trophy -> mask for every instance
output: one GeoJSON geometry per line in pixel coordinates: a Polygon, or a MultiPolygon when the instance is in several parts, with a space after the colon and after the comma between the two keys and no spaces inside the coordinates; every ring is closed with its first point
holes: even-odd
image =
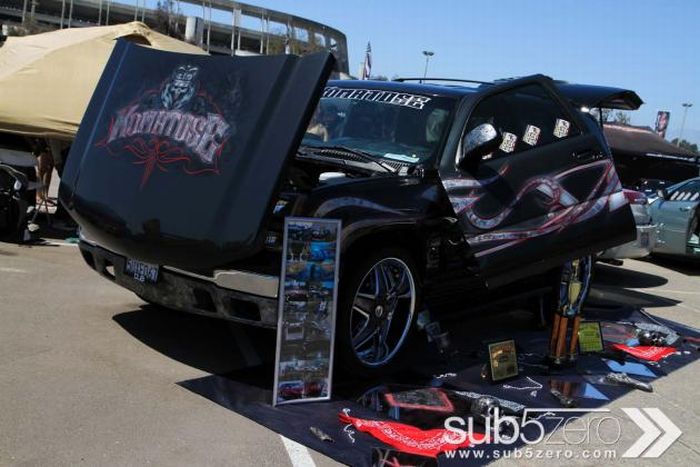
{"type": "Polygon", "coordinates": [[[581,320],[581,310],[583,301],[584,285],[578,277],[582,267],[581,260],[576,259],[571,262],[570,278],[566,290],[560,290],[560,296],[559,305],[555,313],[551,332],[549,353],[551,363],[556,366],[562,365],[565,361],[574,362],[577,356],[578,333],[581,320]],[[571,337],[567,339],[570,319],[572,321],[571,332],[571,337]],[[569,342],[567,355],[566,342],[569,342]]]}

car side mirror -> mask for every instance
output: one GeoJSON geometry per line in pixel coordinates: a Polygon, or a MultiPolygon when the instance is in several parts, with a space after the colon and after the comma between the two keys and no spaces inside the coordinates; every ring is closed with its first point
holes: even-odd
{"type": "Polygon", "coordinates": [[[663,188],[659,188],[658,190],[657,188],[657,195],[659,198],[664,200],[668,198],[668,194],[667,190],[663,188]]]}
{"type": "Polygon", "coordinates": [[[482,123],[471,130],[463,137],[461,150],[458,154],[456,162],[457,167],[462,170],[472,167],[484,156],[496,150],[501,143],[502,137],[491,123],[482,123]]]}

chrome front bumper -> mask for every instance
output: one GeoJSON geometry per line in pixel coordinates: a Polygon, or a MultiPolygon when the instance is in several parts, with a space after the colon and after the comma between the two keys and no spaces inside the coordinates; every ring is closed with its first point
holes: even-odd
{"type": "Polygon", "coordinates": [[[646,225],[637,225],[637,237],[635,240],[604,251],[598,256],[602,259],[633,259],[646,257],[650,254],[657,241],[657,225],[652,224],[646,225]]]}
{"type": "Polygon", "coordinates": [[[200,275],[166,266],[160,267],[157,283],[145,283],[138,281],[124,273],[126,258],[103,248],[82,238],[79,246],[86,263],[104,277],[133,292],[146,301],[169,308],[259,326],[272,328],[277,326],[279,278],[272,276],[267,276],[245,271],[217,271],[211,276],[200,275]]]}

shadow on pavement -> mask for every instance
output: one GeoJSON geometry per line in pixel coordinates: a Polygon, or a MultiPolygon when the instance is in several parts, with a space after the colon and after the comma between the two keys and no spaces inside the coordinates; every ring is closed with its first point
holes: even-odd
{"type": "Polygon", "coordinates": [[[186,365],[211,373],[224,373],[248,366],[241,345],[250,345],[257,356],[263,360],[274,359],[275,339],[274,331],[239,325],[225,321],[171,310],[151,305],[143,305],[140,309],[121,313],[113,317],[114,321],[141,342],[159,352],[186,365]],[[241,344],[242,338],[249,343],[241,344]]]}
{"type": "Polygon", "coordinates": [[[635,290],[630,290],[610,285],[595,285],[590,292],[590,298],[606,302],[630,305],[643,308],[669,307],[683,302],[682,301],[656,295],[635,290]]]}
{"type": "MultiPolygon", "coordinates": [[[[5,250],[0,249],[0,256],[17,256],[17,253],[8,251],[3,251],[5,250]]],[[[0,245],[2,245],[2,242],[0,242],[0,245]]]]}
{"type": "Polygon", "coordinates": [[[643,292],[637,289],[651,289],[668,284],[668,279],[657,275],[598,263],[594,273],[594,283],[590,295],[591,299],[611,306],[622,304],[645,308],[666,307],[673,306],[683,301],[656,295],[653,291],[643,292]]]}
{"type": "Polygon", "coordinates": [[[652,263],[689,276],[700,276],[700,261],[694,260],[689,258],[687,259],[679,257],[678,258],[674,257],[653,255],[655,256],[645,260],[652,263]]]}
{"type": "Polygon", "coordinates": [[[594,280],[596,284],[612,285],[613,286],[627,288],[650,288],[662,286],[668,283],[667,278],[644,272],[636,271],[623,267],[613,266],[597,263],[594,274],[594,280]]]}

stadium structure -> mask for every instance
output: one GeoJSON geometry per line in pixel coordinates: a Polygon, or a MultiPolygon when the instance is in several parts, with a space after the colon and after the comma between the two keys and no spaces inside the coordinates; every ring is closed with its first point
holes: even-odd
{"type": "Polygon", "coordinates": [[[1,32],[7,35],[10,28],[22,27],[42,30],[115,24],[139,20],[153,28],[196,44],[213,54],[240,55],[290,53],[303,54],[320,50],[328,50],[334,54],[338,62],[337,71],[348,73],[347,39],[341,31],[315,21],[290,14],[244,3],[225,0],[153,0],[134,0],[134,4],[116,2],[109,0],[0,0],[0,23],[3,27],[1,32]]]}

